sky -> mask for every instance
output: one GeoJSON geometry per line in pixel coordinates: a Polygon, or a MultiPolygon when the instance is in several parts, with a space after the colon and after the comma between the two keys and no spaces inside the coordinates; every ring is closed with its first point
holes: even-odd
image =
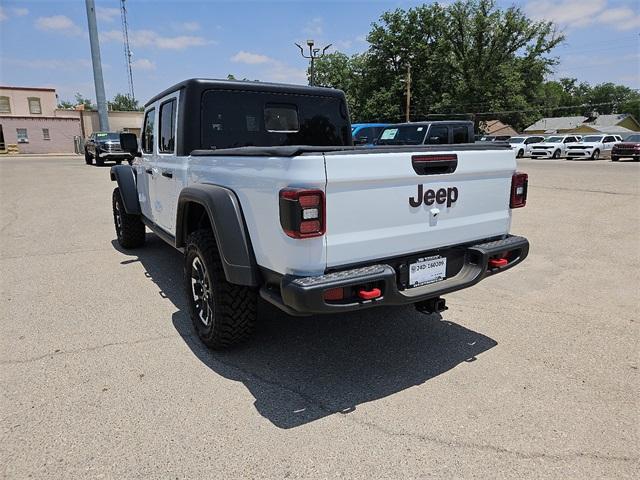
{"type": "MultiPolygon", "coordinates": [[[[190,77],[225,78],[229,73],[241,78],[290,83],[306,84],[306,63],[293,43],[314,39],[319,46],[334,44],[330,51],[338,50],[349,54],[366,51],[366,37],[371,25],[384,11],[433,2],[392,0],[342,1],[300,0],[278,1],[168,0],[126,0],[132,54],[135,95],[142,103],[174,83],[190,77]]],[[[55,87],[60,100],[72,100],[76,92],[95,100],[84,0],[0,0],[0,84],[16,86],[55,87]]],[[[497,1],[500,7],[519,6],[532,18],[553,20],[567,37],[565,43],[552,52],[560,62],[551,78],[572,77],[594,84],[608,81],[640,89],[640,0],[553,0],[497,1]]],[[[100,44],[107,97],[129,92],[123,48],[119,0],[96,0],[100,44]]]]}

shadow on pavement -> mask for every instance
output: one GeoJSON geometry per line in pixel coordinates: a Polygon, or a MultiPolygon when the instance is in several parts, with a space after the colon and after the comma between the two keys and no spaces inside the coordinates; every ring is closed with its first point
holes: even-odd
{"type": "Polygon", "coordinates": [[[204,347],[195,334],[188,313],[182,286],[182,255],[154,235],[148,233],[146,246],[136,251],[122,251],[114,239],[115,248],[133,257],[121,263],[141,262],[149,278],[156,283],[162,296],[172,301],[179,311],[172,316],[173,325],[195,355],[215,373],[244,384],[255,398],[254,404],[259,413],[278,427],[286,429],[302,425],[335,413],[350,413],[360,404],[382,398],[424,382],[453,368],[460,363],[474,361],[479,354],[497,345],[493,339],[436,316],[419,315],[413,308],[382,308],[336,316],[291,317],[262,301],[258,309],[258,325],[254,337],[243,346],[227,351],[213,352],[204,347]]]}

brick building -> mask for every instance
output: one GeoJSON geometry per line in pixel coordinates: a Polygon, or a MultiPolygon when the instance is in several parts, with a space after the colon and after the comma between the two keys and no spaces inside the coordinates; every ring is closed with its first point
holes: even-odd
{"type": "MultiPolygon", "coordinates": [[[[99,128],[98,115],[95,111],[57,109],[58,99],[54,88],[0,86],[0,153],[76,153],[80,140],[87,137],[99,128]]],[[[109,111],[110,131],[124,131],[139,134],[143,116],[142,112],[129,112],[109,111]]]]}

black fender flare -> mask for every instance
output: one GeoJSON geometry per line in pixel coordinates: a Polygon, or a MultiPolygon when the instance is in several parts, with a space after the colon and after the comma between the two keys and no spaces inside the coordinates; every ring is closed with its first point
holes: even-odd
{"type": "Polygon", "coordinates": [[[110,168],[110,177],[112,181],[116,181],[120,190],[124,205],[125,210],[127,214],[141,215],[141,210],[138,197],[136,177],[134,169],[128,165],[117,165],[110,168]]]}
{"type": "Polygon", "coordinates": [[[198,184],[184,188],[179,195],[177,212],[175,244],[176,248],[184,247],[188,229],[189,209],[192,204],[198,204],[202,206],[207,214],[216,240],[226,279],[233,284],[249,286],[258,286],[258,270],[254,254],[239,200],[234,192],[226,187],[210,184],[198,184]]]}

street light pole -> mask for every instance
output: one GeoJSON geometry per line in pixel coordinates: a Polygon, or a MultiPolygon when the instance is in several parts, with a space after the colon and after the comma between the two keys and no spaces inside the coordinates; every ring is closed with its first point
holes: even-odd
{"type": "Polygon", "coordinates": [[[95,0],[86,0],[86,5],[88,24],[88,28],[94,77],[94,81],[99,119],[100,131],[108,131],[109,127],[106,98],[102,70],[95,8],[95,0]]]}
{"type": "Polygon", "coordinates": [[[314,40],[307,40],[307,45],[309,49],[309,54],[306,56],[303,47],[297,43],[295,45],[299,48],[302,57],[310,60],[310,76],[309,85],[312,86],[315,84],[315,60],[324,56],[326,52],[333,44],[326,45],[322,50],[319,48],[314,48],[314,40]]]}

